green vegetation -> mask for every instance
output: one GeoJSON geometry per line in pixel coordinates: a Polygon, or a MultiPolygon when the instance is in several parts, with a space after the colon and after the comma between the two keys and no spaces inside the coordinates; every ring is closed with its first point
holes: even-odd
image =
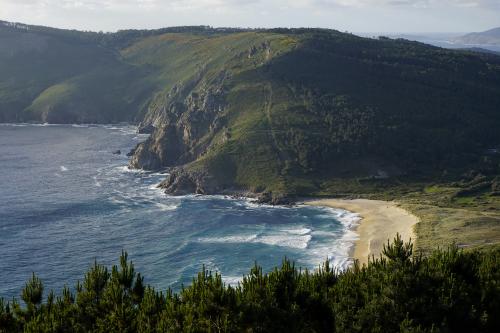
{"type": "MultiPolygon", "coordinates": [[[[96,33],[11,23],[0,21],[0,70],[2,74],[0,81],[0,122],[103,123],[123,122],[140,122],[155,97],[166,93],[175,85],[199,75],[205,61],[214,55],[207,53],[207,48],[218,49],[219,56],[227,53],[227,42],[245,49],[252,40],[245,37],[248,31],[241,29],[215,29],[203,26],[195,27],[176,27],[153,30],[126,30],[115,33],[96,33]]],[[[230,58],[221,56],[218,60],[222,66],[230,58]]]]}
{"type": "Polygon", "coordinates": [[[418,236],[417,245],[418,249],[428,253],[438,246],[444,247],[454,243],[459,247],[468,249],[473,248],[480,249],[492,247],[500,248],[500,198],[496,192],[495,187],[498,181],[498,177],[475,176],[471,179],[460,182],[433,185],[424,189],[424,193],[418,191],[403,195],[401,201],[404,207],[411,211],[420,218],[421,222],[417,225],[416,230],[418,236]]]}
{"type": "Polygon", "coordinates": [[[500,325],[500,286],[500,251],[480,252],[464,252],[455,248],[434,251],[429,257],[414,256],[411,243],[404,243],[398,236],[392,244],[387,244],[381,258],[372,260],[367,266],[356,265],[345,271],[338,271],[327,262],[315,272],[298,270],[289,260],[284,260],[282,266],[266,274],[256,265],[238,286],[225,286],[220,275],[202,270],[190,285],[175,293],[169,290],[164,294],[144,285],[143,277],[135,272],[133,264],[127,260],[127,254],[122,254],[119,266],[114,266],[111,271],[95,263],[72,292],[66,287],[58,297],[51,290],[44,302],[42,282],[34,275],[26,284],[21,296],[24,306],[15,300],[10,302],[0,299],[0,332],[406,332],[497,332],[500,325]]]}
{"type": "Polygon", "coordinates": [[[152,139],[144,145],[144,150],[156,159],[156,163],[134,163],[136,167],[154,168],[184,165],[184,169],[194,173],[202,171],[215,178],[219,186],[216,190],[200,182],[200,192],[213,193],[221,189],[260,190],[284,196],[332,195],[346,189],[332,184],[356,181],[366,188],[372,180],[384,179],[389,183],[401,182],[405,184],[459,180],[464,173],[475,170],[487,175],[496,175],[499,171],[499,154],[487,156],[487,150],[500,144],[497,127],[500,123],[497,106],[500,101],[497,91],[500,84],[500,57],[446,50],[401,40],[371,40],[332,31],[316,30],[275,30],[238,33],[195,40],[171,35],[154,36],[132,46],[137,55],[150,54],[151,44],[164,55],[172,51],[176,59],[190,59],[189,65],[199,64],[195,72],[183,63],[167,69],[169,73],[183,74],[152,101],[143,123],[158,125],[152,139]],[[186,57],[177,58],[181,51],[186,57]]]}
{"type": "Polygon", "coordinates": [[[145,163],[140,160],[133,166],[148,168],[183,166],[188,170],[201,170],[209,174],[224,188],[247,190],[260,189],[278,196],[333,194],[339,190],[329,185],[341,179],[368,180],[372,178],[389,178],[408,183],[422,181],[458,180],[464,172],[489,168],[487,175],[499,173],[499,154],[486,158],[486,151],[500,146],[499,116],[500,58],[492,55],[442,49],[414,42],[382,38],[377,41],[331,30],[313,29],[280,29],[260,30],[214,29],[207,27],[183,27],[154,30],[129,30],[111,34],[72,31],[0,22],[0,121],[99,122],[137,121],[145,128],[153,124],[156,128],[151,140],[144,145],[145,163]]]}
{"type": "Polygon", "coordinates": [[[402,177],[395,177],[391,179],[335,179],[324,183],[325,192],[317,192],[318,196],[330,197],[361,198],[396,201],[404,208],[416,215],[421,220],[416,226],[416,249],[420,252],[428,254],[438,247],[444,248],[453,244],[465,249],[473,249],[500,248],[500,197],[497,192],[498,176],[492,175],[486,176],[477,172],[460,175],[461,181],[442,180],[437,182],[427,179],[410,181],[402,177]]]}
{"type": "Polygon", "coordinates": [[[0,81],[0,121],[7,122],[30,121],[60,123],[70,123],[93,122],[105,123],[133,120],[147,99],[144,92],[149,90],[151,85],[142,79],[145,70],[124,63],[117,58],[115,52],[98,45],[61,35],[56,35],[39,31],[0,25],[0,70],[2,74],[0,81]]]}

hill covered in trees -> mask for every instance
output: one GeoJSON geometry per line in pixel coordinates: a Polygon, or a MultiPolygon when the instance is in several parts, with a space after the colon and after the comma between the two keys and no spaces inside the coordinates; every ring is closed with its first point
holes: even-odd
{"type": "Polygon", "coordinates": [[[0,70],[3,74],[0,78],[0,122],[96,123],[138,122],[142,111],[146,109],[149,100],[156,90],[162,88],[162,81],[155,76],[152,68],[137,65],[128,61],[121,56],[120,50],[136,40],[152,35],[168,32],[204,32],[206,27],[183,27],[146,31],[134,30],[115,33],[100,33],[65,30],[0,21],[0,70]]]}
{"type": "Polygon", "coordinates": [[[21,294],[22,303],[0,299],[0,332],[315,332],[497,332],[500,325],[500,287],[500,252],[463,252],[454,248],[436,251],[426,258],[412,254],[412,243],[405,244],[398,238],[384,248],[384,257],[371,261],[366,267],[357,265],[341,273],[326,263],[316,272],[302,271],[285,259],[281,267],[265,275],[256,265],[237,287],[225,285],[220,275],[202,270],[189,286],[176,293],[169,290],[163,293],[145,285],[144,280],[124,253],[120,259],[120,265],[109,269],[97,264],[93,265],[74,289],[66,288],[58,295],[51,291],[45,294],[42,281],[34,275],[27,283],[21,294]]]}
{"type": "MultiPolygon", "coordinates": [[[[211,54],[202,58],[211,60],[206,67],[201,67],[205,73],[176,85],[154,99],[142,124],[146,128],[152,125],[155,129],[150,140],[137,148],[131,166],[151,169],[180,166],[164,184],[167,191],[180,194],[188,192],[213,193],[245,189],[251,192],[267,192],[280,203],[279,197],[331,193],[330,179],[393,179],[397,177],[454,177],[475,168],[486,169],[491,167],[490,174],[498,174],[498,162],[495,158],[490,166],[483,166],[485,151],[499,145],[500,139],[496,126],[500,119],[498,109],[500,80],[500,57],[445,50],[407,41],[371,40],[331,31],[305,30],[279,33],[243,33],[248,38],[258,38],[257,42],[246,41],[244,45],[256,45],[243,52],[238,48],[231,56],[220,47],[205,46],[211,54]]],[[[179,46],[155,36],[154,46],[164,45],[170,49],[179,46]]],[[[222,38],[241,41],[244,36],[228,35],[222,38]]]]}
{"type": "Polygon", "coordinates": [[[80,32],[1,22],[0,27],[0,121],[79,122],[137,122],[141,131],[152,133],[150,138],[135,149],[130,163],[132,167],[152,170],[170,167],[172,175],[161,185],[170,193],[259,193],[264,201],[283,203],[294,197],[372,193],[403,184],[410,184],[404,191],[412,191],[411,184],[436,182],[451,184],[461,193],[488,193],[488,198],[495,196],[500,170],[500,56],[461,50],[448,50],[399,39],[369,39],[325,29],[278,29],[254,30],[199,27],[181,27],[156,30],[130,30],[113,33],[80,32]]]}

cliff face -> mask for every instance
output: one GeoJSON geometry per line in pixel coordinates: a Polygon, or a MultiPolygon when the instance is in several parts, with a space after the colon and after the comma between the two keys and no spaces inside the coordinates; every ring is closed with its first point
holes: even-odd
{"type": "Polygon", "coordinates": [[[195,160],[205,153],[215,134],[224,127],[225,93],[224,83],[229,79],[229,72],[223,70],[212,80],[206,80],[201,73],[197,75],[197,78],[185,84],[177,84],[164,96],[156,100],[154,105],[149,111],[139,127],[140,129],[148,129],[152,131],[150,138],[145,142],[138,145],[130,162],[130,167],[152,170],[167,167],[181,165],[195,160]]]}

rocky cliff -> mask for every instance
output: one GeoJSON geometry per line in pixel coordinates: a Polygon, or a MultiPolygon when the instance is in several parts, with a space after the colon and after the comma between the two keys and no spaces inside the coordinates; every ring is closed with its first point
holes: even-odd
{"type": "Polygon", "coordinates": [[[224,126],[225,95],[225,84],[231,75],[228,71],[222,71],[212,80],[207,80],[200,71],[196,78],[189,82],[176,84],[166,95],[157,99],[144,119],[139,126],[139,131],[151,130],[151,136],[147,141],[138,145],[130,162],[131,167],[151,170],[180,165],[196,160],[206,152],[215,134],[219,132],[224,126]]]}

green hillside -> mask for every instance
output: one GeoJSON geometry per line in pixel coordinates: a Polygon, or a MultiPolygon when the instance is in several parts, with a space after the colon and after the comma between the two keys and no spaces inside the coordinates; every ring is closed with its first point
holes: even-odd
{"type": "Polygon", "coordinates": [[[182,166],[165,186],[173,193],[194,191],[208,193],[231,191],[271,192],[278,196],[290,196],[332,194],[337,192],[333,179],[357,179],[365,182],[394,178],[461,180],[464,172],[474,171],[486,175],[498,175],[498,154],[486,153],[500,146],[500,112],[500,58],[493,55],[447,50],[405,40],[369,39],[330,30],[313,29],[229,30],[204,27],[182,27],[148,31],[132,30],[109,34],[63,30],[1,22],[0,27],[0,71],[0,121],[81,122],[139,121],[143,129],[154,130],[150,140],[137,148],[131,166],[148,169],[182,166]]]}
{"type": "Polygon", "coordinates": [[[252,30],[199,27],[180,27],[155,30],[130,30],[107,34],[53,29],[0,22],[0,122],[26,121],[64,123],[86,122],[105,123],[126,121],[138,123],[141,131],[152,133],[150,138],[136,148],[130,162],[131,167],[153,170],[169,167],[171,174],[161,185],[170,194],[201,193],[257,194],[265,202],[284,203],[305,196],[357,196],[401,201],[420,217],[417,247],[428,250],[437,244],[444,245],[454,242],[473,247],[482,247],[500,243],[500,61],[497,55],[460,50],[448,50],[406,40],[370,39],[325,29],[286,29],[252,30]]]}
{"type": "MultiPolygon", "coordinates": [[[[202,38],[218,33],[216,30],[205,27],[178,27],[155,30],[127,30],[114,33],[99,33],[57,29],[39,26],[34,26],[0,21],[0,107],[0,122],[94,123],[139,122],[152,98],[174,83],[184,75],[194,75],[194,67],[180,68],[181,63],[173,58],[182,58],[184,53],[161,53],[153,47],[143,51],[148,53],[139,54],[134,53],[132,44],[146,45],[149,37],[174,33],[178,39],[195,37],[202,38]]],[[[225,35],[241,30],[224,30],[225,35]]],[[[181,62],[189,63],[187,58],[181,62]]]]}
{"type": "MultiPolygon", "coordinates": [[[[120,54],[120,48],[143,36],[160,32],[158,31],[123,31],[113,34],[108,34],[57,29],[4,22],[0,21],[0,110],[0,122],[95,123],[136,122],[156,89],[160,88],[152,68],[145,66],[138,66],[123,59],[120,54]]],[[[183,28],[172,28],[175,32],[183,28]]]]}
{"type": "Polygon", "coordinates": [[[498,174],[498,157],[485,152],[499,146],[500,100],[500,57],[445,50],[407,41],[371,40],[332,31],[316,30],[247,32],[200,39],[168,35],[157,36],[133,45],[131,51],[141,55],[152,53],[152,45],[158,53],[175,55],[177,69],[172,69],[172,62],[163,63],[138,55],[142,60],[166,69],[167,73],[177,77],[153,99],[142,125],[156,127],[150,140],[137,148],[131,165],[151,169],[183,165],[164,185],[172,193],[192,192],[211,193],[244,189],[253,192],[269,192],[289,196],[335,194],[337,190],[331,179],[358,179],[366,182],[404,178],[414,181],[424,179],[461,179],[462,174],[471,170],[490,175],[498,174]]]}

